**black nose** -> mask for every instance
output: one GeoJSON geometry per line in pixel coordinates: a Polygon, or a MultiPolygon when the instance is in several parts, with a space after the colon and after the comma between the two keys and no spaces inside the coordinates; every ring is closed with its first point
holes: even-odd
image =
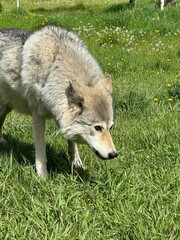
{"type": "Polygon", "coordinates": [[[118,156],[117,152],[113,151],[114,152],[110,152],[108,155],[109,159],[112,159],[118,156]]]}

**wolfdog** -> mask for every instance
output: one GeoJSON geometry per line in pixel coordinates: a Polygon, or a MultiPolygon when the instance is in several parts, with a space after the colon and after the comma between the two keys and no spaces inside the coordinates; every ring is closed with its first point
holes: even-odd
{"type": "Polygon", "coordinates": [[[111,77],[108,75],[104,75],[98,63],[89,52],[85,44],[73,33],[60,27],[51,26],[47,26],[33,33],[27,31],[15,29],[4,29],[0,30],[0,142],[5,142],[2,132],[3,124],[7,114],[13,109],[25,114],[31,115],[34,135],[36,164],[35,164],[38,175],[42,176],[47,174],[46,146],[44,133],[45,129],[45,119],[51,117],[55,120],[61,132],[68,142],[68,151],[72,162],[77,166],[82,167],[82,163],[78,152],[77,143],[86,143],[101,159],[111,159],[116,157],[117,153],[111,137],[110,130],[113,124],[112,88],[111,77]]]}

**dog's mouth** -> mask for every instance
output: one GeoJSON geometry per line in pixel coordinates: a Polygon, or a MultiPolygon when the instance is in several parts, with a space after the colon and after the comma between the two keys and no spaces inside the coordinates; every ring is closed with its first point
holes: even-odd
{"type": "Polygon", "coordinates": [[[103,160],[107,160],[112,159],[118,156],[117,152],[113,151],[109,153],[107,157],[102,156],[96,149],[92,148],[96,155],[103,160]]]}
{"type": "Polygon", "coordinates": [[[93,148],[93,150],[97,156],[103,160],[108,160],[108,158],[106,158],[100,155],[100,154],[97,150],[93,148]]]}

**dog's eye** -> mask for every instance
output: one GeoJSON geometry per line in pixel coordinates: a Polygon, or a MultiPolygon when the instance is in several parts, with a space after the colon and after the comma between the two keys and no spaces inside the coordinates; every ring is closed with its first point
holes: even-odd
{"type": "Polygon", "coordinates": [[[96,131],[100,131],[100,133],[103,129],[103,127],[101,126],[95,126],[96,131]]]}

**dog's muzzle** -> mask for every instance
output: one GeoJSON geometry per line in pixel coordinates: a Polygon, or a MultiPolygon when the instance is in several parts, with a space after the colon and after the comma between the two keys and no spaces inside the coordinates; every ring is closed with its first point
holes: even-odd
{"type": "Polygon", "coordinates": [[[113,151],[109,153],[107,158],[106,158],[101,155],[100,154],[97,150],[93,149],[97,156],[102,159],[105,160],[116,158],[118,156],[117,152],[113,151]]]}

